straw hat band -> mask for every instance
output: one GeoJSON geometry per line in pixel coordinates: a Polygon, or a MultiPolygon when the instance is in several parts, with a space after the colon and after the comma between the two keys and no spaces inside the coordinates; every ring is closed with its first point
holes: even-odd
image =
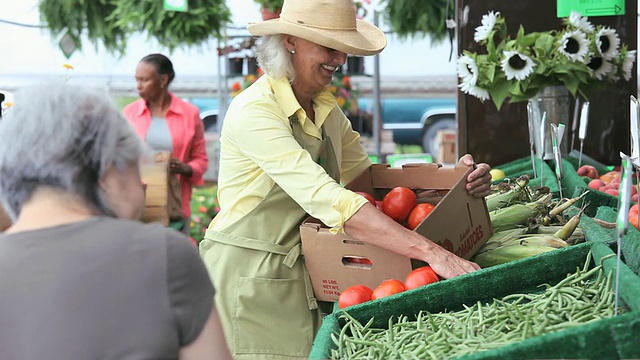
{"type": "Polygon", "coordinates": [[[328,26],[312,25],[314,24],[305,23],[301,21],[291,21],[285,18],[281,17],[282,22],[287,22],[291,24],[298,25],[310,28],[321,29],[325,30],[346,31],[353,31],[357,30],[356,24],[354,22],[352,26],[344,27],[338,27],[335,25],[328,26]]]}

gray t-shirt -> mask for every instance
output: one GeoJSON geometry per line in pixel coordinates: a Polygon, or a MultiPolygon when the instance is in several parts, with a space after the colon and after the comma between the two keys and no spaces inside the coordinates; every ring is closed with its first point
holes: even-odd
{"type": "Polygon", "coordinates": [[[174,359],[178,357],[179,349],[195,340],[203,328],[213,306],[214,288],[195,246],[185,235],[157,224],[147,224],[98,216],[85,221],[44,229],[11,234],[0,234],[0,360],[174,359]]]}
{"type": "Polygon", "coordinates": [[[148,129],[145,141],[155,152],[164,151],[173,152],[173,144],[171,135],[166,118],[152,117],[152,120],[148,129]]]}

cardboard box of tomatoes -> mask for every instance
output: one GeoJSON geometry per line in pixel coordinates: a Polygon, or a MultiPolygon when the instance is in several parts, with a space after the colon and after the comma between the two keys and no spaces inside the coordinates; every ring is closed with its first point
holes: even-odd
{"type": "MultiPolygon", "coordinates": [[[[419,198],[419,202],[431,202],[436,206],[414,230],[463,258],[469,259],[486,242],[493,232],[490,219],[484,199],[469,196],[465,188],[466,178],[473,168],[465,166],[443,167],[437,164],[406,164],[401,168],[394,168],[386,164],[374,164],[345,187],[351,190],[371,194],[375,200],[381,200],[395,187],[406,187],[415,191],[424,190],[421,194],[429,194],[419,198]]],[[[383,281],[389,279],[404,279],[414,269],[425,264],[421,262],[354,239],[345,234],[332,234],[322,222],[313,218],[308,218],[300,225],[300,230],[305,261],[309,271],[316,298],[321,301],[335,302],[343,290],[352,285],[361,284],[374,288],[383,281]]]]}

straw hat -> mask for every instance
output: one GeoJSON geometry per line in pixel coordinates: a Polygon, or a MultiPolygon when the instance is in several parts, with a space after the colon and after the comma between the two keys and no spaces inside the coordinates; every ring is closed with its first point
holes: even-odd
{"type": "Polygon", "coordinates": [[[285,0],[279,18],[251,24],[246,28],[253,35],[260,36],[264,35],[285,34],[296,36],[323,46],[341,51],[345,53],[363,56],[376,54],[382,51],[386,45],[386,38],[383,32],[371,23],[356,18],[356,11],[353,0],[285,0]]]}

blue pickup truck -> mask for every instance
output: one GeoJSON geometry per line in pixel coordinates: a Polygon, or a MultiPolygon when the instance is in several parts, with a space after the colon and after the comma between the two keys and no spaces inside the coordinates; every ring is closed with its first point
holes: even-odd
{"type": "MultiPolygon", "coordinates": [[[[382,99],[381,110],[382,129],[393,131],[393,140],[396,144],[405,145],[421,145],[426,153],[438,154],[437,134],[439,130],[448,129],[457,129],[456,112],[456,97],[431,97],[413,98],[387,97],[382,99]]],[[[194,98],[186,99],[196,105],[201,110],[201,117],[204,123],[206,131],[215,131],[218,112],[218,98],[194,98]]],[[[370,131],[371,127],[361,126],[363,121],[371,123],[374,103],[371,98],[362,97],[357,101],[361,111],[356,116],[349,116],[353,123],[356,130],[366,133],[370,131]]]]}
{"type": "MultiPolygon", "coordinates": [[[[393,132],[393,140],[396,144],[405,145],[421,145],[424,151],[435,156],[438,152],[437,134],[439,130],[448,129],[457,129],[456,110],[456,97],[432,97],[414,98],[386,97],[381,100],[381,114],[382,128],[393,132]]],[[[361,98],[358,102],[360,109],[366,114],[373,114],[374,101],[370,98],[361,98]]]]}

